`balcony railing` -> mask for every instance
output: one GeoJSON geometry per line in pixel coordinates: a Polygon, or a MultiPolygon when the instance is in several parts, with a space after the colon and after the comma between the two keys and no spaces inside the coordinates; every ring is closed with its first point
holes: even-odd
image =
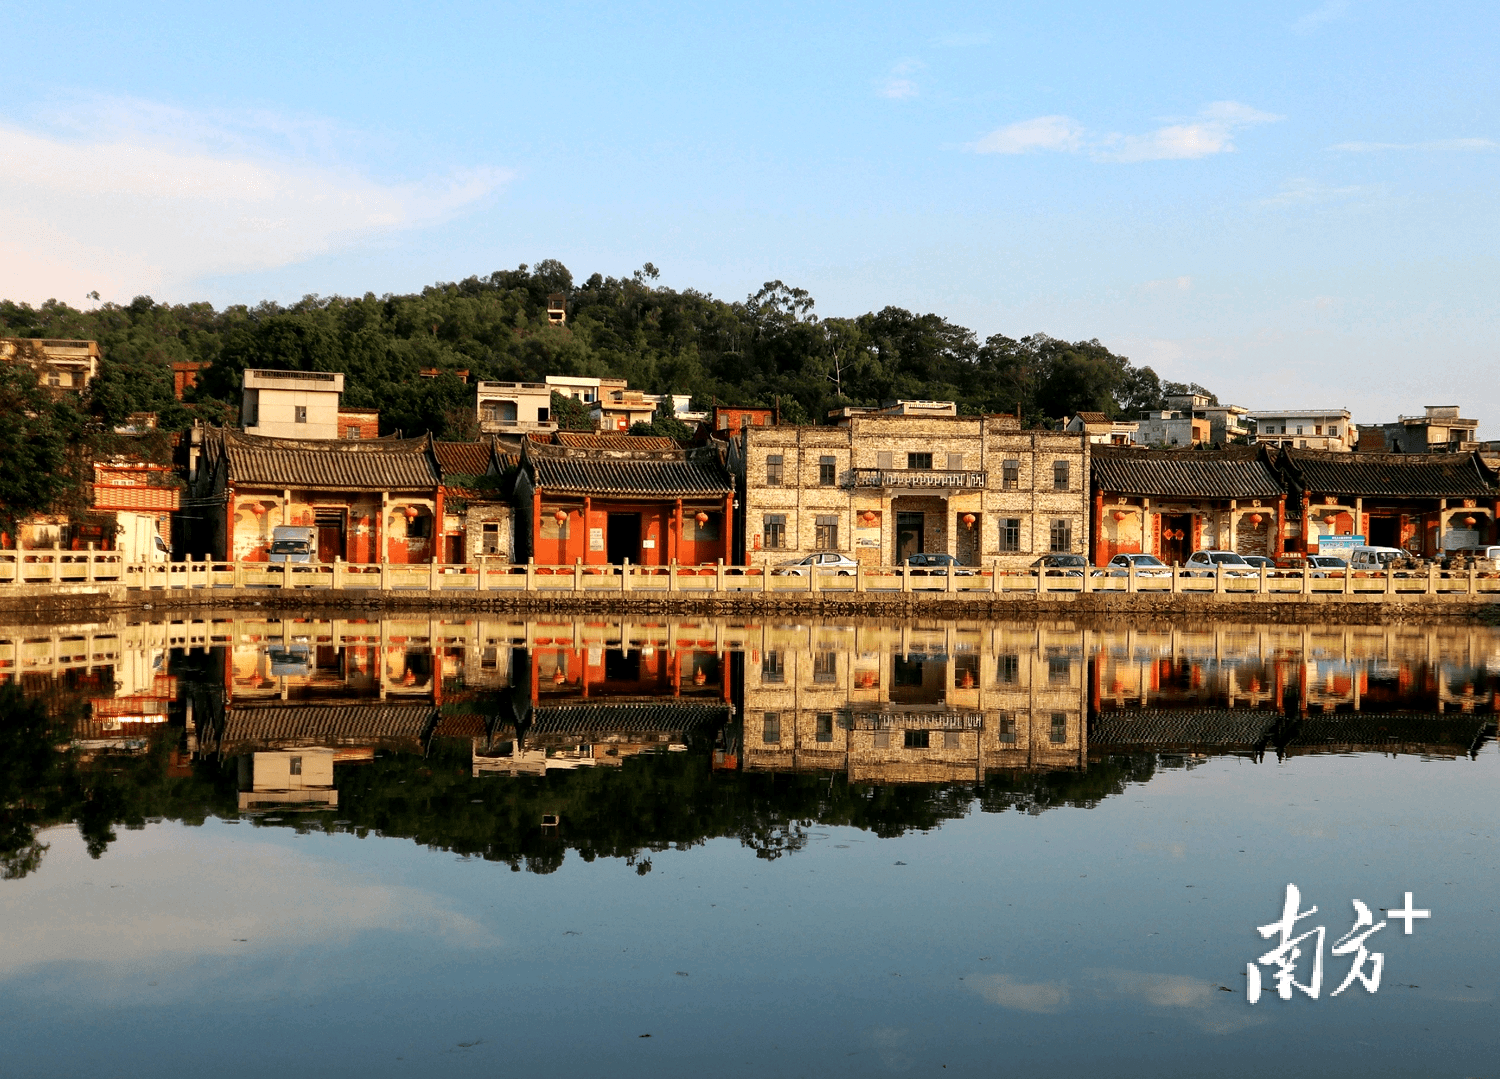
{"type": "Polygon", "coordinates": [[[861,468],[853,470],[855,487],[947,489],[981,489],[987,486],[987,473],[981,470],[891,469],[861,468]]]}

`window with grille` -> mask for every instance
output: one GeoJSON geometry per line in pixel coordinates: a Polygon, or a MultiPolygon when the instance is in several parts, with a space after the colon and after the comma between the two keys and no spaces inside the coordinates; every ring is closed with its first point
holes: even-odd
{"type": "Polygon", "coordinates": [[[765,712],[763,718],[762,740],[764,744],[778,744],[780,740],[780,714],[776,712],[765,712]]]}
{"type": "Polygon", "coordinates": [[[767,549],[783,549],[785,545],[785,515],[779,514],[768,514],[763,516],[763,526],[764,544],[767,549]]]}
{"type": "Polygon", "coordinates": [[[1060,552],[1064,553],[1072,551],[1071,521],[1064,519],[1056,519],[1051,522],[1050,531],[1050,551],[1056,553],[1060,552]]]}
{"type": "Polygon", "coordinates": [[[925,730],[906,730],[904,734],[904,747],[908,749],[924,749],[929,748],[929,732],[925,730]]]}
{"type": "Polygon", "coordinates": [[[820,456],[819,461],[819,484],[825,486],[832,486],[836,484],[836,459],[832,456],[820,456]]]}
{"type": "Polygon", "coordinates": [[[768,455],[766,461],[765,482],[767,486],[783,486],[783,455],[768,455]]]}
{"type": "Polygon", "coordinates": [[[1002,488],[1006,490],[1016,490],[1019,483],[1020,461],[1015,459],[1003,460],[1002,471],[1002,488]]]}
{"type": "Polygon", "coordinates": [[[1009,717],[1002,717],[999,722],[998,741],[1003,744],[1015,744],[1017,740],[1016,725],[1016,719],[1009,717]]]}
{"type": "Polygon", "coordinates": [[[837,550],[839,546],[839,524],[837,515],[818,515],[815,520],[815,546],[821,550],[837,550]]]}
{"type": "Polygon", "coordinates": [[[1053,474],[1054,490],[1067,492],[1070,488],[1070,463],[1066,461],[1055,461],[1053,467],[1053,474]]]}
{"type": "Polygon", "coordinates": [[[779,651],[769,651],[764,654],[762,662],[762,681],[768,683],[784,683],[784,671],[783,654],[779,651]]]}
{"type": "Polygon", "coordinates": [[[817,713],[815,721],[815,741],[821,743],[828,743],[833,741],[833,713],[817,713]]]}
{"type": "Polygon", "coordinates": [[[347,427],[346,434],[347,439],[352,440],[357,440],[361,438],[361,428],[357,425],[351,425],[347,427]]]}
{"type": "Polygon", "coordinates": [[[1008,518],[1000,520],[999,527],[999,548],[1001,552],[1018,552],[1022,549],[1020,545],[1021,529],[1021,519],[1008,518]]]}
{"type": "Polygon", "coordinates": [[[813,682],[818,683],[832,683],[837,681],[837,653],[829,651],[816,653],[813,658],[813,682]]]}
{"type": "Polygon", "coordinates": [[[302,772],[303,757],[299,756],[292,756],[289,760],[289,774],[295,776],[300,776],[302,772]]]}
{"type": "Polygon", "coordinates": [[[307,406],[300,405],[294,406],[295,412],[295,422],[300,424],[307,423],[307,406]]]}
{"type": "Polygon", "coordinates": [[[1050,740],[1052,744],[1062,744],[1066,742],[1067,736],[1067,721],[1065,713],[1051,713],[1050,740]]]}
{"type": "Polygon", "coordinates": [[[1050,684],[1066,684],[1070,681],[1071,669],[1071,659],[1066,656],[1050,656],[1047,661],[1048,665],[1048,680],[1050,684]]]}
{"type": "Polygon", "coordinates": [[[910,470],[932,470],[932,453],[907,453],[907,468],[910,470]]]}
{"type": "Polygon", "coordinates": [[[1019,657],[1015,654],[1008,654],[998,657],[997,678],[999,683],[1009,685],[1019,683],[1019,657]]]}

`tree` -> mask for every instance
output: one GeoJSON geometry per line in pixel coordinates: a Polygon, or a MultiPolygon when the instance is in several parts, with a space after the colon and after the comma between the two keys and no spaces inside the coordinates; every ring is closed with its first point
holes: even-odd
{"type": "Polygon", "coordinates": [[[80,447],[85,433],[84,419],[75,406],[71,395],[56,394],[39,385],[35,370],[25,362],[0,363],[0,458],[6,465],[0,472],[0,530],[14,536],[17,522],[30,514],[52,511],[69,498],[81,495],[82,476],[79,456],[73,447],[80,447]]]}
{"type": "Polygon", "coordinates": [[[596,428],[584,402],[552,390],[550,401],[550,415],[560,430],[592,431],[596,428]]]}

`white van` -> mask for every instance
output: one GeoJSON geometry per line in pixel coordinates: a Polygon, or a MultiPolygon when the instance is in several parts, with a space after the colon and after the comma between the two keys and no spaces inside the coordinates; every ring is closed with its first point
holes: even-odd
{"type": "Polygon", "coordinates": [[[1417,560],[1418,556],[1399,548],[1363,546],[1351,548],[1348,554],[1348,569],[1350,573],[1384,573],[1392,563],[1417,560]]]}

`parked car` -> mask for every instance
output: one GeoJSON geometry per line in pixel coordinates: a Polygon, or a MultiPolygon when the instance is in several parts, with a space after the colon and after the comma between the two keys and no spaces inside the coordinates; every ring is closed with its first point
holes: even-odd
{"type": "Polygon", "coordinates": [[[1189,558],[1184,568],[1184,576],[1209,577],[1223,575],[1229,577],[1259,577],[1259,570],[1246,561],[1244,557],[1234,552],[1218,550],[1201,550],[1193,553],[1189,558]]]}
{"type": "Polygon", "coordinates": [[[1242,555],[1243,559],[1253,568],[1258,571],[1264,570],[1268,576],[1278,576],[1278,571],[1274,560],[1264,555],[1242,555]]]}
{"type": "Polygon", "coordinates": [[[806,576],[812,567],[825,571],[832,571],[839,576],[851,576],[856,574],[858,563],[845,555],[837,552],[817,552],[803,558],[786,562],[771,571],[773,575],[785,575],[806,576]]]}
{"type": "Polygon", "coordinates": [[[1408,572],[1414,574],[1418,572],[1417,564],[1419,559],[1410,552],[1400,548],[1364,546],[1352,548],[1349,552],[1348,569],[1350,573],[1384,573],[1388,570],[1406,572],[1397,572],[1397,576],[1404,576],[1408,572]]]}
{"type": "Polygon", "coordinates": [[[1030,567],[1033,575],[1040,573],[1047,576],[1084,576],[1089,570],[1088,562],[1082,555],[1057,553],[1044,555],[1033,562],[1030,567]]]}
{"type": "Polygon", "coordinates": [[[1343,559],[1332,556],[1312,555],[1305,559],[1304,573],[1316,578],[1325,578],[1333,576],[1342,576],[1347,572],[1348,566],[1343,559]]]}
{"type": "Polygon", "coordinates": [[[1140,553],[1124,553],[1115,555],[1105,567],[1094,571],[1093,576],[1128,577],[1131,566],[1135,566],[1137,578],[1160,577],[1170,577],[1172,572],[1170,567],[1153,555],[1140,553]]]}
{"type": "Polygon", "coordinates": [[[974,576],[976,571],[972,568],[964,567],[954,556],[943,553],[919,553],[910,555],[900,564],[911,568],[908,570],[898,570],[898,574],[909,572],[913,576],[929,575],[934,576],[947,576],[951,566],[954,576],[974,576]]]}

